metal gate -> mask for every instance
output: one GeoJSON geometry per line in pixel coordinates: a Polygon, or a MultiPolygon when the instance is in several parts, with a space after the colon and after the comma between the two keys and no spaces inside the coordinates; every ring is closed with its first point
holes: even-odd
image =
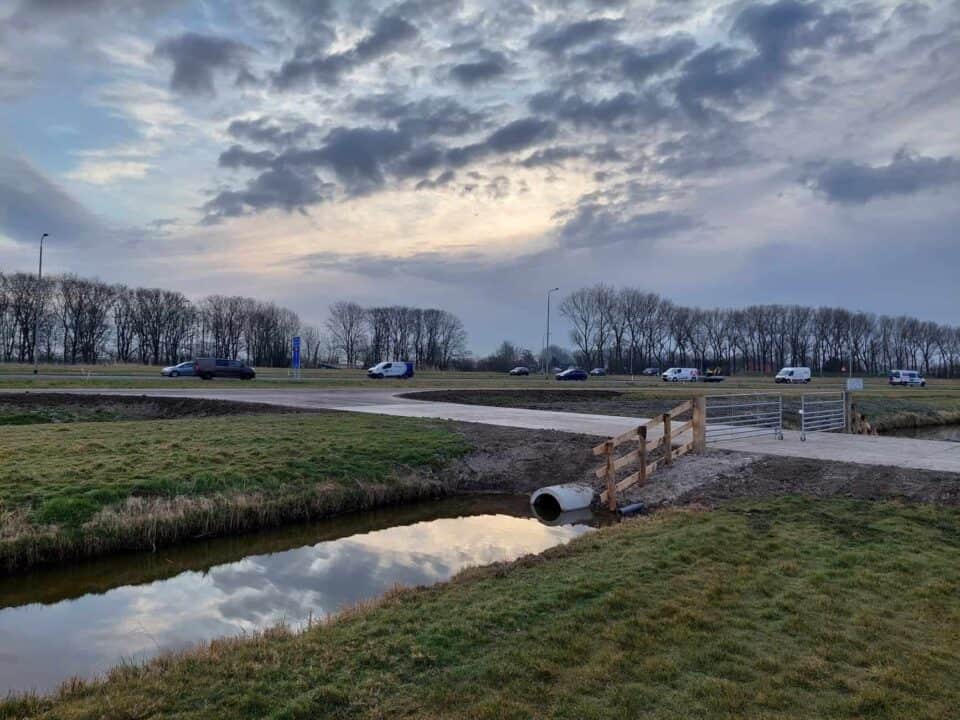
{"type": "Polygon", "coordinates": [[[783,440],[783,405],[781,393],[755,393],[750,394],[712,395],[706,396],[706,438],[708,442],[713,442],[757,436],[772,436],[783,440]]]}
{"type": "Polygon", "coordinates": [[[801,424],[801,440],[805,441],[807,432],[823,432],[839,430],[845,430],[847,426],[845,391],[824,391],[826,392],[807,393],[802,395],[800,412],[801,424]]]}

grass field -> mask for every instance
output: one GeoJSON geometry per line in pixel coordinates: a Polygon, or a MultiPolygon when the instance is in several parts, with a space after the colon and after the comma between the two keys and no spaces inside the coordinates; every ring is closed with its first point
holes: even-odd
{"type": "Polygon", "coordinates": [[[120,666],[105,684],[70,683],[58,698],[19,698],[0,705],[0,717],[87,718],[115,717],[242,718],[810,718],[954,718],[960,703],[960,564],[960,511],[930,506],[787,498],[771,502],[739,504],[711,512],[675,511],[600,531],[537,557],[463,573],[450,584],[400,592],[298,635],[279,630],[254,638],[221,641],[186,654],[158,659],[144,667],[120,666]]]}
{"type": "Polygon", "coordinates": [[[377,497],[414,498],[428,491],[425,483],[409,477],[413,469],[436,467],[469,450],[465,440],[442,424],[410,419],[329,413],[219,417],[170,421],[86,422],[6,428],[0,437],[0,568],[124,548],[151,547],[193,534],[212,534],[368,506],[377,497]]]}
{"type": "MultiPolygon", "coordinates": [[[[594,378],[585,383],[559,383],[543,376],[511,377],[505,373],[421,371],[411,380],[368,380],[362,370],[304,370],[302,380],[290,379],[287,369],[259,368],[257,381],[217,380],[205,383],[197,378],[160,378],[159,368],[136,365],[99,366],[87,369],[76,366],[41,366],[41,375],[36,378],[20,376],[28,368],[16,365],[0,365],[0,390],[42,390],[48,388],[214,388],[218,390],[268,388],[425,390],[436,389],[492,389],[504,391],[591,389],[614,390],[624,394],[618,401],[590,406],[580,403],[575,407],[564,407],[566,400],[530,403],[529,398],[501,396],[484,403],[508,406],[536,407],[608,414],[642,415],[651,412],[658,412],[695,394],[715,394],[753,392],[781,392],[787,403],[798,403],[801,394],[823,390],[840,390],[845,382],[843,377],[814,377],[809,385],[776,385],[770,377],[734,376],[718,384],[667,384],[656,378],[617,376],[594,378]]],[[[960,422],[960,379],[950,380],[930,379],[927,388],[890,387],[884,378],[866,378],[864,391],[854,395],[859,408],[874,425],[884,428],[960,422]]]]}

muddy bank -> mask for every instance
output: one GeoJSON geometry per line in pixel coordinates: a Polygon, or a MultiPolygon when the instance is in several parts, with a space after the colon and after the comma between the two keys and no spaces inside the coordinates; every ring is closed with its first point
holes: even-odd
{"type": "Polygon", "coordinates": [[[232,415],[275,414],[294,412],[312,412],[304,409],[292,409],[257,403],[188,398],[29,392],[0,393],[0,425],[22,425],[50,423],[180,419],[232,415]]]}
{"type": "Polygon", "coordinates": [[[867,500],[893,500],[950,505],[960,505],[960,475],[932,471],[719,451],[711,451],[702,456],[686,456],[676,461],[673,467],[657,472],[646,487],[627,489],[621,502],[643,501],[650,508],[668,505],[699,504],[713,507],[729,500],[752,498],[760,499],[791,495],[818,497],[846,497],[867,500]]]}
{"type": "Polygon", "coordinates": [[[56,526],[34,526],[0,507],[0,574],[17,572],[34,566],[64,562],[122,552],[152,550],[207,538],[235,535],[255,530],[460,493],[494,492],[527,493],[543,485],[583,480],[595,461],[590,452],[596,439],[548,431],[521,430],[494,426],[458,423],[450,427],[465,438],[473,450],[439,468],[397,468],[392,476],[373,481],[359,480],[347,487],[320,479],[307,490],[268,492],[215,493],[196,496],[158,497],[134,497],[100,512],[78,530],[65,532],[56,526]]]}

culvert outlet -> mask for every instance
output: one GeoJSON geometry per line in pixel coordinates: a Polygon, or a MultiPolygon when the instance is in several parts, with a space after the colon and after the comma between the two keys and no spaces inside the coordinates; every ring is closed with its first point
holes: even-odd
{"type": "Polygon", "coordinates": [[[534,492],[531,496],[531,505],[537,510],[548,512],[552,510],[557,513],[567,512],[589,508],[593,501],[595,495],[593,488],[585,484],[573,483],[564,484],[545,487],[534,492]]]}

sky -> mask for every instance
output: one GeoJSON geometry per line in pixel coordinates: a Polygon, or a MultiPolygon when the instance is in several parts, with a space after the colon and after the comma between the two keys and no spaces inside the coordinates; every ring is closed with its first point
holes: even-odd
{"type": "MultiPolygon", "coordinates": [[[[464,319],[473,351],[484,355],[505,338],[536,350],[543,344],[546,290],[568,291],[602,282],[660,293],[679,303],[713,308],[772,302],[830,305],[960,324],[960,0],[892,2],[629,0],[245,0],[1,0],[0,5],[0,271],[35,270],[38,236],[48,231],[44,270],[180,290],[195,298],[212,293],[252,295],[294,308],[305,322],[321,324],[334,300],[441,307],[464,319]]],[[[554,313],[553,339],[565,337],[563,321],[554,313]]]]}

